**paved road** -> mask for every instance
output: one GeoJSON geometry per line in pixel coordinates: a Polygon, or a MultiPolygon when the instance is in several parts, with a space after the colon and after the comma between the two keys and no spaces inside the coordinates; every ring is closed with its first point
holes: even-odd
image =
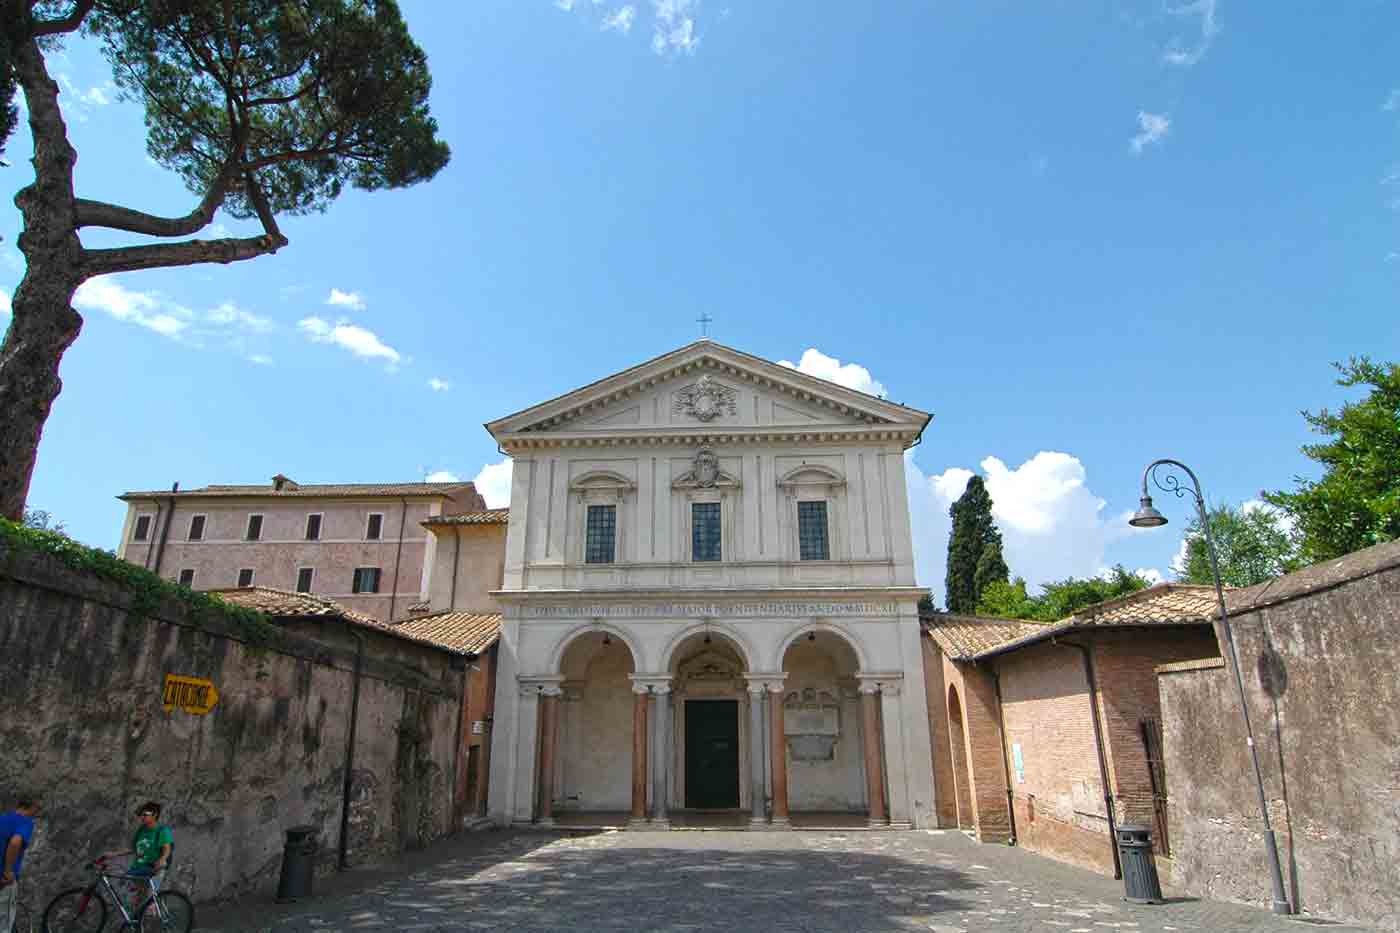
{"type": "Polygon", "coordinates": [[[233,933],[300,931],[695,931],[699,930],[846,933],[917,930],[935,933],[995,931],[1243,933],[1300,930],[1300,924],[1249,907],[1186,899],[1151,908],[1123,903],[1120,883],[1015,849],[978,844],[957,833],[778,832],[777,833],[725,832],[615,833],[574,837],[528,833],[486,833],[457,838],[402,865],[400,871],[352,872],[323,887],[315,899],[287,908],[253,905],[201,919],[200,930],[233,933]]]}

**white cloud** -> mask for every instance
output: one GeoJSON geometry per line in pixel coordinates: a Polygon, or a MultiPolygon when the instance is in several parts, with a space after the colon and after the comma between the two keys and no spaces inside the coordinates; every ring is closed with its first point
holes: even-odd
{"type": "Polygon", "coordinates": [[[358,292],[348,292],[332,287],[329,295],[325,301],[327,305],[331,306],[348,308],[352,310],[364,310],[367,306],[366,302],[358,292]]]}
{"type": "Polygon", "coordinates": [[[251,362],[260,365],[272,365],[273,361],[271,357],[264,354],[253,354],[247,358],[251,362]]]}
{"type": "Polygon", "coordinates": [[[1198,41],[1188,46],[1183,46],[1179,40],[1173,40],[1164,53],[1163,61],[1173,66],[1190,67],[1201,61],[1222,29],[1217,16],[1217,0],[1197,0],[1182,6],[1169,8],[1168,12],[1176,15],[1189,17],[1200,16],[1201,33],[1198,41]]]}
{"type": "Polygon", "coordinates": [[[1400,110],[1400,89],[1394,89],[1389,94],[1386,100],[1382,106],[1382,110],[1388,112],[1400,110]]]}
{"type": "Polygon", "coordinates": [[[885,386],[874,379],[866,368],[853,363],[842,364],[839,359],[827,356],[815,348],[805,350],[798,364],[785,360],[779,361],[779,365],[796,370],[859,391],[874,395],[884,396],[886,392],[885,386]]]}
{"type": "Polygon", "coordinates": [[[0,288],[0,316],[9,316],[12,312],[12,306],[10,294],[6,291],[0,288]]]}
{"type": "Polygon", "coordinates": [[[1155,114],[1140,110],[1137,118],[1140,131],[1130,140],[1130,145],[1134,153],[1140,154],[1146,146],[1158,143],[1167,135],[1170,125],[1170,118],[1163,114],[1155,114]]]}
{"type": "Polygon", "coordinates": [[[82,310],[99,310],[122,322],[136,324],[168,337],[176,338],[189,327],[193,314],[186,309],[167,304],[158,293],[133,291],[126,288],[113,276],[101,276],[84,281],[72,297],[74,306],[82,310]]]}
{"type": "Polygon", "coordinates": [[[274,324],[270,319],[258,316],[240,309],[230,301],[226,301],[207,312],[206,317],[211,323],[222,325],[229,325],[237,329],[245,330],[258,333],[264,333],[274,329],[274,324]]]}
{"type": "Polygon", "coordinates": [[[652,0],[655,19],[653,30],[652,49],[657,55],[678,54],[692,55],[700,43],[700,37],[697,33],[695,15],[700,5],[699,0],[652,0]]]}
{"type": "Polygon", "coordinates": [[[434,483],[452,483],[459,482],[459,477],[450,471],[442,470],[429,473],[425,478],[425,482],[434,483]]]}
{"type": "Polygon", "coordinates": [[[568,12],[574,8],[575,0],[555,0],[555,6],[563,11],[568,12]]]}
{"type": "Polygon", "coordinates": [[[615,30],[625,35],[629,34],[635,19],[636,11],[632,5],[624,5],[611,14],[605,17],[601,27],[604,31],[615,30]]]}
{"type": "Polygon", "coordinates": [[[65,73],[60,72],[56,76],[63,99],[65,116],[71,117],[80,123],[86,122],[90,110],[110,104],[114,100],[115,86],[110,80],[100,86],[93,86],[84,91],[65,73]]]}
{"type": "Polygon", "coordinates": [[[429,379],[427,384],[433,391],[438,392],[448,391],[451,387],[450,382],[436,377],[429,379]]]}
{"type": "Polygon", "coordinates": [[[513,461],[508,458],[499,462],[483,466],[473,480],[476,489],[483,497],[488,508],[502,508],[509,507],[513,466],[513,461]]]}
{"type": "Polygon", "coordinates": [[[1155,568],[1139,568],[1134,572],[1138,575],[1148,580],[1149,584],[1154,586],[1166,582],[1166,578],[1161,571],[1155,568]]]}
{"type": "MultiPolygon", "coordinates": [[[[1127,515],[1104,516],[1105,501],[1088,488],[1085,467],[1076,457],[1064,452],[1041,451],[1013,470],[997,457],[985,457],[980,464],[993,505],[993,515],[1003,536],[1005,557],[1013,576],[1024,576],[1032,593],[1043,583],[1072,576],[1081,578],[1096,575],[1104,565],[1107,546],[1133,532],[1126,524],[1127,515]]],[[[933,589],[936,601],[941,603],[950,523],[948,508],[963,492],[973,471],[955,466],[932,476],[924,474],[910,453],[905,459],[919,583],[933,589]]]]}
{"type": "Polygon", "coordinates": [[[342,320],[333,325],[320,317],[310,316],[298,322],[298,327],[311,341],[336,345],[364,359],[383,359],[393,368],[403,359],[399,352],[386,344],[372,331],[342,320]]]}

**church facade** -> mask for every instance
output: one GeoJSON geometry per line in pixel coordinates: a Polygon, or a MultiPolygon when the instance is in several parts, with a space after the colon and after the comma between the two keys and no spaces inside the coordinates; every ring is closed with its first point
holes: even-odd
{"type": "Polygon", "coordinates": [[[823,814],[856,815],[876,826],[931,828],[936,814],[917,602],[926,591],[916,586],[903,456],[922,436],[930,415],[813,377],[707,340],[702,340],[486,426],[515,463],[501,584],[491,595],[501,615],[490,767],[489,815],[499,824],[542,824],[606,813],[637,828],[666,829],[684,811],[718,812],[751,826],[779,827],[823,814]]]}

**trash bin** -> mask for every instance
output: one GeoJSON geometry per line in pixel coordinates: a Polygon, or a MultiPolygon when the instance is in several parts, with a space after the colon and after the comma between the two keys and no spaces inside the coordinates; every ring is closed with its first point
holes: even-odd
{"type": "Polygon", "coordinates": [[[287,829],[282,863],[276,897],[277,902],[285,903],[311,896],[316,854],[320,846],[317,837],[318,827],[311,825],[301,825],[287,829]]]}
{"type": "Polygon", "coordinates": [[[1125,888],[1125,901],[1140,904],[1160,904],[1164,901],[1152,851],[1151,828],[1142,824],[1121,824],[1116,829],[1117,843],[1125,888]]]}

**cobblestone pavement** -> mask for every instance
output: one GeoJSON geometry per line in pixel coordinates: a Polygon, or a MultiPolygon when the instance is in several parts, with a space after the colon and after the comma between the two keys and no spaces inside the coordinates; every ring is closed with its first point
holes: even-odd
{"type": "Polygon", "coordinates": [[[798,832],[778,833],[727,832],[609,833],[587,836],[493,832],[457,838],[393,871],[350,873],[319,889],[316,898],[287,908],[241,903],[236,911],[201,918],[200,930],[222,933],[261,931],[558,931],[562,930],[671,931],[931,931],[937,933],[995,931],[1245,933],[1301,930],[1299,923],[1244,906],[1181,898],[1157,907],[1123,903],[1120,883],[1013,848],[977,844],[957,832],[798,832]]]}

